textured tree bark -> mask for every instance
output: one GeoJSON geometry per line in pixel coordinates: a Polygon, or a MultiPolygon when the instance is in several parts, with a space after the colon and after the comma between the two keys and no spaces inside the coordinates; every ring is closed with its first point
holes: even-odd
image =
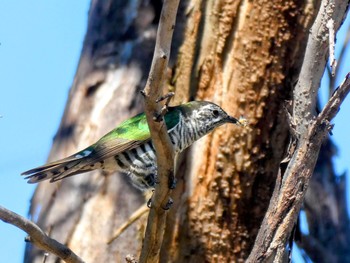
{"type": "Polygon", "coordinates": [[[168,243],[169,249],[163,249],[164,253],[162,262],[170,261],[183,262],[243,262],[249,253],[270,199],[277,173],[279,163],[282,159],[288,139],[288,130],[285,116],[282,111],[284,101],[290,99],[292,85],[300,69],[308,30],[318,7],[302,1],[244,2],[222,1],[198,1],[190,6],[187,31],[178,58],[176,86],[177,94],[189,88],[190,98],[207,99],[220,104],[231,114],[235,116],[243,114],[250,122],[250,129],[243,131],[237,128],[225,127],[218,130],[196,144],[187,157],[183,174],[185,179],[183,188],[177,188],[183,198],[177,213],[171,217],[178,224],[170,223],[168,232],[174,232],[168,243]]]}
{"type": "MultiPolygon", "coordinates": [[[[276,178],[279,164],[285,153],[288,142],[288,126],[283,110],[285,100],[291,99],[292,88],[300,70],[309,28],[319,7],[319,1],[231,1],[223,0],[213,1],[194,0],[181,1],[173,40],[171,68],[169,72],[169,88],[176,91],[175,104],[195,99],[212,101],[220,105],[233,116],[244,115],[250,122],[249,129],[245,130],[231,126],[223,127],[199,141],[178,159],[178,183],[173,195],[175,203],[169,213],[160,262],[244,262],[252,247],[270,199],[276,178]]],[[[162,1],[149,1],[93,0],[91,4],[88,27],[79,64],[59,130],[56,135],[49,159],[54,160],[68,155],[92,143],[123,120],[142,110],[142,99],[138,94],[145,84],[154,48],[155,31],[162,1]]],[[[107,246],[107,241],[117,227],[145,202],[143,195],[132,188],[124,175],[106,174],[97,171],[69,178],[55,184],[41,183],[33,196],[30,214],[50,236],[66,244],[87,262],[122,262],[127,254],[139,255],[145,224],[145,217],[131,225],[117,240],[107,246]]],[[[29,246],[26,252],[26,262],[42,262],[43,252],[29,246]]],[[[49,256],[46,262],[56,262],[55,256],[49,256]]]]}

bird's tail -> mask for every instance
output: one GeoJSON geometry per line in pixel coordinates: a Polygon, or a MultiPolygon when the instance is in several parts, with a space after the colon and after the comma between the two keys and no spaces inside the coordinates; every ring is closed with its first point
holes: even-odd
{"type": "Polygon", "coordinates": [[[25,179],[28,179],[28,183],[36,183],[41,181],[50,179],[50,182],[54,182],[73,175],[89,171],[96,169],[95,167],[86,167],[86,160],[87,156],[83,156],[82,151],[81,152],[66,158],[29,170],[22,173],[22,175],[26,175],[25,179]]]}

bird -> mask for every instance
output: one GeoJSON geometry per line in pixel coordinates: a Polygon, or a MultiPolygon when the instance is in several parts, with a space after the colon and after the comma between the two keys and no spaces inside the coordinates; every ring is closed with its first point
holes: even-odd
{"type": "MultiPolygon", "coordinates": [[[[102,169],[108,171],[120,171],[126,173],[130,178],[133,185],[142,191],[144,191],[154,188],[157,181],[157,169],[156,154],[147,122],[145,113],[141,113],[123,122],[114,129],[102,137],[97,142],[78,152],[66,158],[46,164],[22,173],[28,181],[28,183],[35,183],[50,179],[50,182],[55,182],[64,178],[83,173],[97,169],[102,169]]],[[[245,127],[248,121],[244,118],[237,119],[229,115],[219,106],[211,102],[205,101],[192,101],[176,106],[167,108],[164,118],[170,140],[173,146],[175,156],[191,145],[197,140],[223,124],[230,123],[245,127]]]]}

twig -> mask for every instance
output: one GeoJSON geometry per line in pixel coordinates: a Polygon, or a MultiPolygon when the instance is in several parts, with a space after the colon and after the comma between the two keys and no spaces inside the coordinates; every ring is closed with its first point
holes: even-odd
{"type": "Polygon", "coordinates": [[[28,240],[39,248],[56,255],[58,257],[68,263],[81,263],[85,262],[74,253],[74,252],[64,245],[53,239],[49,237],[35,224],[31,221],[5,208],[0,205],[0,219],[7,223],[14,225],[26,232],[29,236],[28,240]]]}
{"type": "Polygon", "coordinates": [[[335,35],[334,24],[334,20],[331,18],[330,18],[327,23],[326,25],[329,31],[329,53],[330,59],[329,57],[330,62],[331,74],[332,77],[335,77],[336,72],[337,62],[335,58],[335,35]]]}
{"type": "Polygon", "coordinates": [[[152,204],[148,218],[145,236],[139,262],[158,262],[165,227],[166,213],[164,209],[169,205],[171,189],[169,187],[169,182],[174,179],[174,151],[167,132],[166,126],[162,117],[160,122],[154,120],[154,116],[158,116],[161,111],[161,107],[156,101],[162,94],[162,90],[166,74],[167,67],[170,54],[170,50],[173,32],[175,25],[177,10],[179,4],[179,0],[164,0],[158,28],[155,49],[150,72],[145,89],[143,93],[145,97],[145,109],[147,120],[150,130],[152,141],[156,149],[158,172],[158,178],[159,184],[156,185],[154,194],[152,198],[152,204]]]}
{"type": "Polygon", "coordinates": [[[256,239],[253,249],[246,262],[274,262],[284,254],[287,242],[297,218],[310,179],[314,169],[322,142],[328,132],[333,127],[328,123],[336,114],[340,105],[349,91],[349,75],[330,100],[320,115],[316,118],[316,107],[317,91],[325,67],[328,42],[327,36],[328,31],[326,23],[331,17],[334,21],[334,27],[336,31],[339,27],[347,10],[347,1],[337,1],[323,0],[319,12],[311,29],[311,34],[308,40],[305,56],[298,82],[295,88],[294,97],[293,119],[296,125],[297,146],[283,175],[282,185],[275,185],[275,190],[268,209],[256,239]]]}
{"type": "Polygon", "coordinates": [[[343,81],[340,85],[334,92],[332,96],[318,117],[317,120],[320,126],[324,121],[329,121],[335,117],[339,110],[339,108],[341,104],[349,93],[350,81],[350,73],[348,73],[343,81]]]}
{"type": "Polygon", "coordinates": [[[123,223],[115,232],[112,237],[108,240],[107,244],[111,244],[113,241],[119,237],[121,233],[122,233],[132,224],[147,212],[149,211],[149,208],[147,206],[143,205],[133,213],[126,222],[123,223]]]}
{"type": "MultiPolygon", "coordinates": [[[[341,50],[339,54],[338,63],[337,62],[338,67],[341,67],[343,61],[345,56],[345,52],[349,44],[350,40],[350,25],[347,29],[346,38],[345,36],[344,42],[341,48],[341,50]]],[[[335,87],[335,82],[337,78],[338,74],[339,71],[334,72],[336,73],[334,77],[331,76],[330,69],[329,71],[329,76],[330,80],[329,89],[329,94],[328,98],[330,98],[332,95],[334,91],[335,87]]]]}

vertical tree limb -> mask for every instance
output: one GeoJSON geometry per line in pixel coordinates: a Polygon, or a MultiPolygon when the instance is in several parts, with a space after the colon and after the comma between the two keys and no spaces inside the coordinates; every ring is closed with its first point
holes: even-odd
{"type": "Polygon", "coordinates": [[[311,28],[303,63],[300,73],[299,78],[294,91],[293,116],[296,123],[296,129],[300,136],[301,141],[307,135],[307,131],[311,121],[316,113],[316,109],[317,93],[327,60],[327,55],[329,52],[328,45],[329,47],[329,30],[327,25],[331,19],[335,31],[338,30],[346,14],[347,8],[349,1],[343,1],[339,0],[335,1],[329,0],[323,0],[320,9],[312,27],[311,28]]]}
{"type": "Polygon", "coordinates": [[[293,119],[295,127],[297,139],[297,147],[288,165],[284,174],[281,186],[276,186],[267,212],[265,216],[252,251],[247,262],[281,262],[282,258],[286,251],[286,244],[295,223],[317,160],[318,155],[323,139],[331,128],[330,121],[335,115],[342,101],[349,91],[349,75],[347,75],[345,80],[338,90],[329,101],[325,108],[319,116],[315,119],[317,91],[325,66],[328,49],[328,31],[327,24],[330,19],[334,20],[336,30],[338,29],[347,11],[348,2],[340,1],[332,1],[324,0],[322,3],[318,14],[312,27],[307,46],[304,61],[294,93],[294,100],[293,119]]]}
{"type": "Polygon", "coordinates": [[[158,178],[159,184],[157,184],[152,199],[152,204],[148,219],[145,236],[140,257],[140,262],[157,262],[159,257],[160,249],[162,243],[166,219],[166,209],[171,201],[170,196],[171,190],[169,186],[169,182],[174,179],[174,151],[168,135],[166,126],[163,117],[161,121],[156,121],[161,111],[160,106],[156,100],[161,96],[170,54],[171,42],[176,19],[177,9],[179,4],[179,0],[164,0],[159,23],[154,54],[150,71],[146,86],[144,90],[145,100],[145,110],[152,140],[156,150],[158,173],[158,178]]]}

